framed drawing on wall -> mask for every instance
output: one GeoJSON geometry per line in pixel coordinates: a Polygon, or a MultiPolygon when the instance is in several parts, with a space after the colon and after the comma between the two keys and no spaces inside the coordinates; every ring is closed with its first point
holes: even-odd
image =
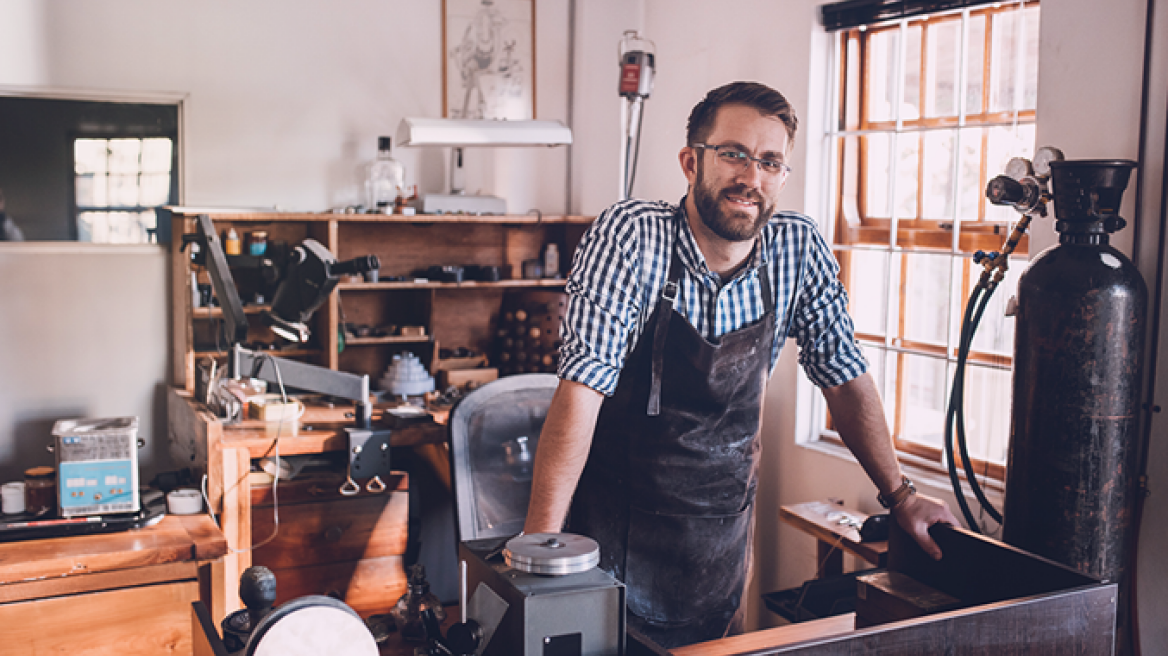
{"type": "Polygon", "coordinates": [[[535,0],[443,0],[443,115],[448,118],[523,120],[535,118],[535,0]]]}

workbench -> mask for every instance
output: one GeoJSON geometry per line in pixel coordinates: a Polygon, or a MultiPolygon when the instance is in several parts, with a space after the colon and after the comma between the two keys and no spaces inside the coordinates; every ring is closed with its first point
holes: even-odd
{"type": "Polygon", "coordinates": [[[190,604],[200,599],[209,577],[209,567],[227,552],[226,540],[207,515],[177,516],[166,516],[155,526],[113,533],[0,543],[0,652],[27,654],[65,653],[92,656],[156,656],[162,654],[191,654],[192,647],[190,604]]]}
{"type": "MultiPolygon", "coordinates": [[[[212,567],[209,610],[216,625],[229,613],[242,608],[238,595],[239,577],[252,563],[271,567],[281,582],[279,601],[307,594],[334,594],[363,614],[385,613],[407,588],[402,558],[406,549],[409,480],[405,472],[393,472],[385,491],[376,495],[364,490],[353,496],[341,496],[338,491],[344,475],[333,481],[306,479],[279,483],[280,530],[274,541],[253,551],[251,545],[260,543],[273,534],[274,501],[269,486],[253,488],[248,480],[252,460],[276,455],[277,432],[271,423],[247,420],[228,426],[185,391],[171,387],[168,392],[168,434],[173,459],[207,475],[207,493],[210,505],[232,550],[212,567]]],[[[348,452],[348,439],[343,427],[352,425],[351,407],[329,407],[308,403],[300,420],[279,430],[279,456],[348,452]]],[[[429,420],[394,429],[390,445],[444,448],[447,428],[429,420]]],[[[375,408],[374,421],[381,419],[381,410],[375,408]]]]}

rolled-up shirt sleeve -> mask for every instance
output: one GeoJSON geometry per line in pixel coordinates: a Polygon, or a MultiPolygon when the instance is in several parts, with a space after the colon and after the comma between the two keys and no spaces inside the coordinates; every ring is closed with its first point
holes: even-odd
{"type": "Polygon", "coordinates": [[[855,339],[853,322],[847,311],[848,296],[839,278],[839,266],[822,237],[817,230],[811,230],[806,255],[805,275],[793,311],[791,332],[799,347],[799,362],[810,380],[819,387],[834,387],[847,382],[866,372],[868,365],[855,339]]]}
{"type": "Polygon", "coordinates": [[[637,235],[633,217],[624,212],[625,205],[618,204],[602,214],[586,232],[574,256],[566,288],[568,299],[567,311],[560,328],[561,348],[557,373],[560,378],[583,384],[608,396],[614,394],[626,355],[631,329],[636,324],[642,308],[637,292],[640,288],[639,258],[633,256],[637,248],[637,235]]]}

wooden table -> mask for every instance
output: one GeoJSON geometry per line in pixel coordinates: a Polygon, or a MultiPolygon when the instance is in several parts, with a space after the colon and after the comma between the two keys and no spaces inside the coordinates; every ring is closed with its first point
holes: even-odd
{"type": "Polygon", "coordinates": [[[887,566],[888,541],[874,542],[862,542],[856,525],[862,524],[869,516],[863,513],[829,501],[814,501],[780,507],[780,519],[817,539],[817,578],[842,574],[842,552],[849,552],[879,567],[887,566]]]}
{"type": "MultiPolygon", "coordinates": [[[[238,596],[239,577],[253,562],[253,503],[249,475],[252,460],[275,455],[277,433],[270,423],[250,420],[227,426],[186,391],[170,387],[167,396],[168,435],[171,457],[206,475],[209,507],[215,511],[231,551],[211,568],[209,610],[216,626],[227,614],[243,607],[238,596]]],[[[348,437],[344,428],[353,424],[345,415],[352,407],[327,407],[308,402],[304,415],[294,425],[281,427],[278,435],[280,456],[315,454],[349,450],[348,437]]],[[[395,428],[390,438],[391,446],[444,448],[447,427],[426,421],[395,428]]],[[[405,573],[401,570],[397,576],[404,592],[405,573]]],[[[380,419],[383,409],[375,407],[374,420],[380,419]]],[[[359,503],[366,494],[350,498],[359,503]]],[[[396,599],[398,593],[385,595],[387,599],[396,599]]],[[[299,591],[324,593],[324,589],[299,591]]],[[[400,492],[404,500],[407,493],[403,488],[400,492]]],[[[401,522],[404,535],[404,514],[401,522]]]]}
{"type": "Polygon", "coordinates": [[[200,598],[200,583],[207,580],[209,565],[228,551],[225,538],[207,515],[167,516],[156,526],[104,534],[0,543],[0,651],[15,653],[78,653],[115,656],[191,654],[190,604],[200,598]]]}

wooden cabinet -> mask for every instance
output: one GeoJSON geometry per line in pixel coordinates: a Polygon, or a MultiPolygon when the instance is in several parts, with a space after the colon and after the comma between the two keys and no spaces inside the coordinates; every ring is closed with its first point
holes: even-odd
{"type": "MultiPolygon", "coordinates": [[[[569,256],[593,218],[577,216],[455,216],[421,215],[417,216],[217,212],[208,214],[220,234],[233,228],[246,245],[247,234],[266,231],[269,252],[275,259],[307,238],[318,240],[340,261],[375,254],[381,262],[378,282],[342,281],[312,319],[313,340],[306,346],[276,350],[275,354],[302,359],[336,370],[370,375],[373,387],[397,353],[409,350],[431,367],[436,343],[449,348],[466,347],[481,353],[490,352],[505,291],[520,289],[563,289],[563,278],[524,278],[524,262],[540,259],[546,244],[555,243],[561,256],[561,274],[566,273],[569,256]],[[424,280],[415,274],[440,266],[493,267],[499,272],[499,281],[443,281],[431,277],[424,280]],[[368,334],[344,334],[344,324],[369,327],[368,334]],[[424,334],[400,334],[403,326],[420,327],[424,334]]],[[[221,337],[222,313],[215,307],[193,307],[191,273],[203,284],[209,284],[206,272],[191,264],[189,254],[182,252],[182,234],[194,234],[198,211],[176,208],[173,217],[172,262],[174,339],[173,356],[174,385],[193,391],[195,359],[204,356],[222,356],[228,346],[221,337]]],[[[280,342],[259,320],[273,287],[241,257],[233,271],[249,321],[249,341],[274,345],[280,342]]]]}
{"type": "Polygon", "coordinates": [[[59,653],[122,656],[192,653],[191,603],[202,599],[207,604],[211,600],[200,594],[201,583],[207,582],[206,567],[227,551],[226,541],[207,515],[167,516],[156,526],[117,533],[26,541],[0,544],[0,653],[26,654],[59,653]]]}

